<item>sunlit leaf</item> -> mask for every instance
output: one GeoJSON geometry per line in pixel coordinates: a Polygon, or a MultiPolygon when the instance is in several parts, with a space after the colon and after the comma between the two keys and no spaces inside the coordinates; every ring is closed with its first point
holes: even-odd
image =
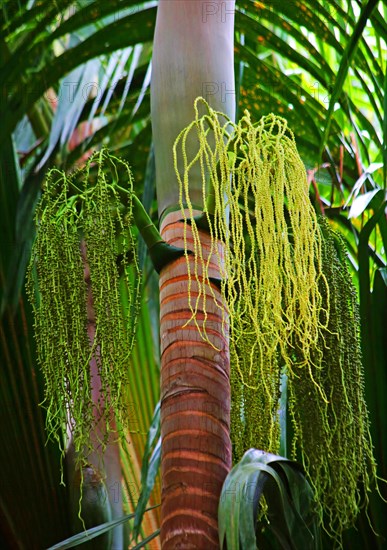
{"type": "Polygon", "coordinates": [[[318,520],[313,511],[313,493],[298,464],[282,457],[254,449],[250,449],[244,455],[242,459],[231,471],[224,482],[220,499],[218,517],[221,548],[231,548],[235,550],[253,550],[260,547],[260,542],[262,525],[257,524],[260,499],[264,495],[267,506],[266,516],[268,521],[267,526],[282,548],[313,550],[320,548],[318,525],[318,520]]]}
{"type": "Polygon", "coordinates": [[[358,195],[353,201],[348,215],[349,218],[355,218],[361,215],[367,207],[369,203],[370,203],[372,199],[380,190],[376,189],[366,193],[362,195],[358,195]]]}

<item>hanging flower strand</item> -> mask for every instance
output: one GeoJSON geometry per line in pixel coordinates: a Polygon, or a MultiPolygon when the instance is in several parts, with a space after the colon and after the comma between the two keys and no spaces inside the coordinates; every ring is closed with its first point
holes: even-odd
{"type": "MultiPolygon", "coordinates": [[[[369,489],[377,479],[364,394],[359,335],[359,321],[356,295],[346,263],[344,246],[325,221],[318,218],[309,199],[306,172],[296,147],[294,136],[284,119],[271,114],[253,124],[247,110],[238,124],[234,124],[222,113],[213,111],[201,97],[195,101],[196,118],[177,138],[174,148],[175,171],[180,185],[180,206],[186,229],[193,237],[192,251],[186,247],[188,273],[199,289],[199,298],[205,295],[205,288],[215,288],[207,267],[212,260],[223,267],[221,286],[223,303],[218,303],[230,328],[231,380],[232,399],[231,422],[234,461],[239,460],[247,449],[254,447],[278,454],[280,433],[279,417],[280,377],[286,375],[288,387],[288,411],[293,427],[292,458],[302,460],[314,488],[321,519],[325,511],[325,527],[339,541],[343,530],[352,525],[369,489]],[[204,214],[195,218],[190,198],[189,175],[195,162],[202,168],[204,214]],[[211,255],[204,263],[201,253],[199,231],[205,227],[211,236],[211,255]],[[195,158],[190,159],[185,146],[191,133],[198,144],[195,158]],[[194,270],[190,269],[188,255],[194,253],[196,260],[194,270]],[[202,113],[204,106],[208,112],[199,117],[199,104],[202,113]]],[[[197,298],[190,296],[191,322],[195,322],[197,298]]],[[[204,326],[201,330],[202,337],[208,340],[204,326]]]]}
{"type": "MultiPolygon", "coordinates": [[[[92,436],[98,423],[105,423],[107,433],[115,429],[110,422],[113,411],[118,427],[126,424],[125,388],[128,382],[128,362],[134,341],[140,294],[140,274],[133,231],[132,195],[133,189],[131,173],[126,163],[110,155],[105,149],[91,156],[84,168],[68,175],[54,168],[47,175],[42,197],[36,212],[37,234],[28,271],[28,289],[34,312],[38,360],[45,378],[45,398],[43,403],[47,410],[47,422],[48,434],[62,444],[67,423],[70,427],[75,450],[85,457],[92,449],[92,436]],[[85,266],[89,270],[95,331],[92,343],[88,335],[87,286],[85,275],[85,266]],[[92,393],[96,381],[91,374],[90,365],[93,360],[97,366],[100,389],[98,400],[93,400],[92,393]],[[125,311],[121,304],[122,280],[127,301],[125,311]],[[118,175],[125,182],[126,190],[119,186],[118,175]],[[121,265],[117,264],[117,257],[122,258],[121,265]]],[[[102,449],[107,441],[101,441],[102,449]]]]}

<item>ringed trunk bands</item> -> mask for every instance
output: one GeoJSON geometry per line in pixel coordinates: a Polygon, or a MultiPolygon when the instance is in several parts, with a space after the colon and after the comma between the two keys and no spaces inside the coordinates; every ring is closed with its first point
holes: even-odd
{"type": "MultiPolygon", "coordinates": [[[[210,291],[206,292],[206,318],[200,302],[196,320],[201,329],[204,322],[209,342],[204,342],[194,322],[188,323],[192,316],[189,301],[189,293],[194,300],[196,291],[194,280],[189,287],[186,258],[183,257],[167,265],[160,273],[161,392],[162,480],[161,539],[163,549],[193,549],[218,548],[217,510],[222,484],[231,466],[231,446],[229,434],[230,410],[229,359],[228,335],[223,316],[210,291]]],[[[184,246],[184,225],[180,211],[168,214],[162,222],[161,233],[166,242],[180,247],[184,246]]],[[[201,236],[203,255],[208,254],[210,236],[203,232],[201,236]]],[[[219,277],[219,266],[211,265],[211,271],[219,277]]],[[[221,294],[214,286],[217,301],[221,301],[221,294]]],[[[195,257],[191,255],[189,259],[194,270],[195,257]]],[[[190,227],[186,228],[188,243],[190,238],[190,227]]]]}

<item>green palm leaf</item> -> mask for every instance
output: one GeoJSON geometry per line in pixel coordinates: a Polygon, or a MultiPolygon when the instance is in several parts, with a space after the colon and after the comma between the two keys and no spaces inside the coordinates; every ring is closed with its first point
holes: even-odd
{"type": "Polygon", "coordinates": [[[305,478],[299,465],[285,458],[254,449],[250,449],[228,475],[223,485],[219,507],[219,535],[222,548],[253,550],[257,548],[282,548],[288,550],[308,549],[316,550],[320,547],[317,515],[313,513],[313,492],[305,478]],[[264,533],[265,529],[257,521],[262,495],[266,499],[265,513],[267,520],[266,528],[274,538],[270,546],[266,546],[264,533]]]}

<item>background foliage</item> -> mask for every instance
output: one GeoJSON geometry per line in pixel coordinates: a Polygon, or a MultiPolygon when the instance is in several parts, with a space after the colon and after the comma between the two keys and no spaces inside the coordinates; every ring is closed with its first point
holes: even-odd
{"type": "MultiPolygon", "coordinates": [[[[126,0],[3,0],[0,12],[0,227],[1,231],[0,276],[1,321],[0,336],[1,378],[0,393],[1,429],[0,466],[3,479],[0,502],[0,545],[9,548],[44,548],[69,535],[66,508],[67,492],[60,482],[59,456],[55,445],[47,443],[44,431],[44,410],[38,406],[42,399],[42,377],[36,366],[31,313],[24,292],[24,274],[34,236],[33,215],[47,168],[54,165],[67,170],[82,163],[89,152],[104,145],[131,164],[137,193],[154,220],[156,209],[149,92],[152,44],[157,2],[126,0]]],[[[386,348],[387,269],[386,264],[387,225],[385,212],[387,169],[386,65],[387,61],[387,5],[385,1],[337,0],[277,0],[263,1],[237,0],[235,62],[237,81],[236,90],[226,90],[221,82],[203,82],[203,95],[236,93],[239,115],[247,107],[256,119],[272,111],[286,117],[296,136],[298,148],[307,167],[311,193],[316,209],[324,214],[345,239],[360,300],[363,356],[366,376],[366,393],[380,475],[387,479],[386,348]]],[[[131,400],[127,405],[132,424],[122,456],[124,482],[109,490],[124,490],[127,512],[133,511],[138,499],[142,457],[159,390],[158,317],[157,279],[152,270],[143,243],[138,242],[144,277],[142,311],[135,352],[129,369],[131,400]]],[[[349,548],[382,548],[383,539],[375,537],[364,514],[359,518],[358,531],[349,532],[345,545],[349,548]]],[[[386,507],[377,495],[371,495],[370,515],[378,531],[383,534],[386,507]]],[[[146,513],[141,534],[148,535],[158,528],[158,511],[146,513]]],[[[228,17],[226,12],[212,15],[211,2],[202,17],[228,17]]],[[[159,503],[158,485],[150,503],[159,503]]]]}

